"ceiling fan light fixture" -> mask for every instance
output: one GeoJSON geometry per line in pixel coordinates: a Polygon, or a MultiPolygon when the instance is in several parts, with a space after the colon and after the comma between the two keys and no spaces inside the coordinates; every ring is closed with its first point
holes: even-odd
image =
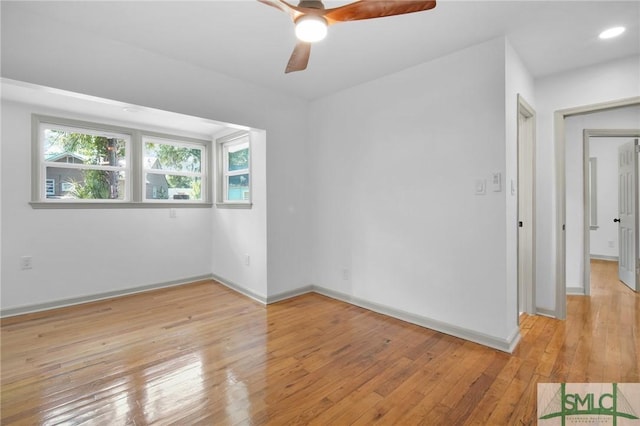
{"type": "Polygon", "coordinates": [[[620,26],[616,27],[610,28],[600,33],[599,38],[602,39],[609,39],[614,38],[620,35],[625,31],[625,27],[620,26]]]}
{"type": "Polygon", "coordinates": [[[305,15],[296,20],[295,25],[295,32],[298,39],[305,42],[316,42],[325,38],[327,34],[327,22],[322,16],[309,15],[305,15]]]}

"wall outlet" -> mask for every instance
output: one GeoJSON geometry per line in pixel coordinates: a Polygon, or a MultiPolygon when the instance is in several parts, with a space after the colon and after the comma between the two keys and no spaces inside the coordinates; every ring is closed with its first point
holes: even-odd
{"type": "Polygon", "coordinates": [[[172,208],[170,208],[169,211],[169,217],[172,218],[176,218],[177,216],[176,209],[172,208]]]}
{"type": "Polygon", "coordinates": [[[342,268],[342,279],[345,280],[349,280],[350,278],[350,273],[349,269],[344,268],[343,270],[342,268]]]}
{"type": "Polygon", "coordinates": [[[614,248],[614,241],[610,240],[608,242],[608,247],[610,248],[614,248]]]}
{"type": "Polygon", "coordinates": [[[33,268],[32,260],[32,256],[22,256],[20,259],[20,265],[22,270],[29,270],[33,268]]]}
{"type": "Polygon", "coordinates": [[[244,262],[245,266],[250,266],[250,256],[247,254],[245,254],[244,257],[244,262]]]}

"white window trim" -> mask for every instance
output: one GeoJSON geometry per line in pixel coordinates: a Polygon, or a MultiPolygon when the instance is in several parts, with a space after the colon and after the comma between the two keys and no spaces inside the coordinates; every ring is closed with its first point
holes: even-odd
{"type": "Polygon", "coordinates": [[[223,208],[252,208],[253,185],[252,166],[252,144],[249,132],[242,131],[216,139],[216,178],[217,182],[216,187],[216,206],[223,208]],[[239,171],[227,171],[225,166],[227,147],[237,144],[245,143],[246,141],[249,146],[249,162],[248,169],[239,171]],[[227,200],[227,176],[249,174],[249,200],[227,200]]]}
{"type": "MultiPolygon", "coordinates": [[[[208,171],[212,170],[212,150],[210,141],[131,128],[65,118],[32,114],[32,147],[31,200],[29,204],[35,209],[92,209],[125,208],[210,208],[213,203],[212,189],[209,183],[212,177],[208,171]],[[125,135],[128,139],[126,149],[127,154],[125,172],[127,176],[126,200],[87,200],[47,199],[45,192],[46,163],[43,158],[44,148],[41,143],[41,124],[52,124],[66,128],[73,128],[80,131],[89,130],[99,132],[115,133],[119,136],[125,135]],[[148,136],[155,138],[184,143],[188,145],[197,144],[203,146],[203,155],[201,168],[204,172],[204,177],[202,181],[202,200],[164,200],[159,202],[154,200],[145,200],[142,190],[144,179],[144,167],[142,155],[143,149],[143,138],[148,136]]],[[[97,168],[103,170],[114,168],[118,170],[124,170],[120,167],[108,166],[100,166],[65,163],[63,168],[73,168],[88,169],[97,168]]],[[[58,167],[62,166],[58,163],[54,163],[58,167]]]]}
{"type": "Polygon", "coordinates": [[[34,115],[33,127],[35,128],[36,136],[34,150],[36,157],[33,161],[37,162],[38,178],[33,180],[32,193],[32,203],[57,204],[83,204],[96,203],[101,205],[125,203],[131,201],[131,177],[127,178],[125,185],[125,197],[121,200],[106,199],[102,200],[89,199],[85,200],[81,199],[48,199],[42,184],[46,179],[46,171],[47,167],[82,170],[99,170],[124,172],[127,177],[131,175],[131,163],[132,131],[128,129],[88,122],[52,117],[34,115]],[[40,142],[44,139],[44,127],[54,126],[62,131],[74,132],[118,138],[125,141],[125,166],[111,166],[95,164],[61,163],[48,161],[44,159],[45,146],[40,142]]]}

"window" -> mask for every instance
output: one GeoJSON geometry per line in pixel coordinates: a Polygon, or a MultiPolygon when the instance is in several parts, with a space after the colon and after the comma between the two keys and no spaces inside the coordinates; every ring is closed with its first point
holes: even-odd
{"type": "Polygon", "coordinates": [[[33,115],[34,147],[32,193],[31,205],[35,208],[132,206],[137,207],[159,207],[167,204],[187,206],[211,206],[211,187],[208,183],[210,166],[209,141],[171,135],[157,134],[140,130],[72,120],[33,115]]]}
{"type": "Polygon", "coordinates": [[[144,187],[143,191],[145,200],[181,200],[202,201],[202,185],[207,183],[203,162],[205,150],[205,145],[143,136],[144,154],[144,187]]]}
{"type": "Polygon", "coordinates": [[[218,140],[218,163],[220,172],[218,174],[219,181],[218,188],[218,203],[232,205],[251,205],[250,140],[249,135],[245,132],[240,133],[218,140]]]}
{"type": "Polygon", "coordinates": [[[129,195],[128,168],[127,168],[130,139],[129,135],[87,128],[72,127],[59,124],[42,122],[39,127],[41,143],[40,159],[43,190],[44,198],[54,200],[95,201],[128,200],[129,195]]]}

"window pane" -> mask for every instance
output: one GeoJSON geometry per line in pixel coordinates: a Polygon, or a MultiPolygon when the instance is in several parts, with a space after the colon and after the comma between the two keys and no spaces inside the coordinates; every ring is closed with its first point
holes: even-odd
{"type": "Polygon", "coordinates": [[[125,174],[121,171],[89,170],[58,167],[46,167],[45,193],[48,199],[86,199],[93,200],[100,199],[125,200],[125,174]]]}
{"type": "Polygon", "coordinates": [[[227,198],[228,201],[246,201],[250,200],[249,174],[241,174],[243,175],[229,176],[228,175],[227,198]]]}
{"type": "Polygon", "coordinates": [[[126,140],[116,137],[98,136],[91,134],[51,128],[44,129],[44,161],[64,163],[116,166],[125,167],[126,144],[126,140]]]}
{"type": "Polygon", "coordinates": [[[249,148],[247,143],[243,144],[234,145],[230,146],[228,150],[228,171],[232,171],[243,170],[248,169],[249,163],[249,148]]]}
{"type": "Polygon", "coordinates": [[[176,175],[161,174],[151,173],[147,173],[145,179],[145,199],[185,200],[202,200],[201,187],[201,178],[197,177],[188,177],[176,175]]]}
{"type": "Polygon", "coordinates": [[[202,148],[198,147],[186,147],[153,142],[146,142],[144,145],[145,168],[172,171],[201,173],[202,148]]]}

